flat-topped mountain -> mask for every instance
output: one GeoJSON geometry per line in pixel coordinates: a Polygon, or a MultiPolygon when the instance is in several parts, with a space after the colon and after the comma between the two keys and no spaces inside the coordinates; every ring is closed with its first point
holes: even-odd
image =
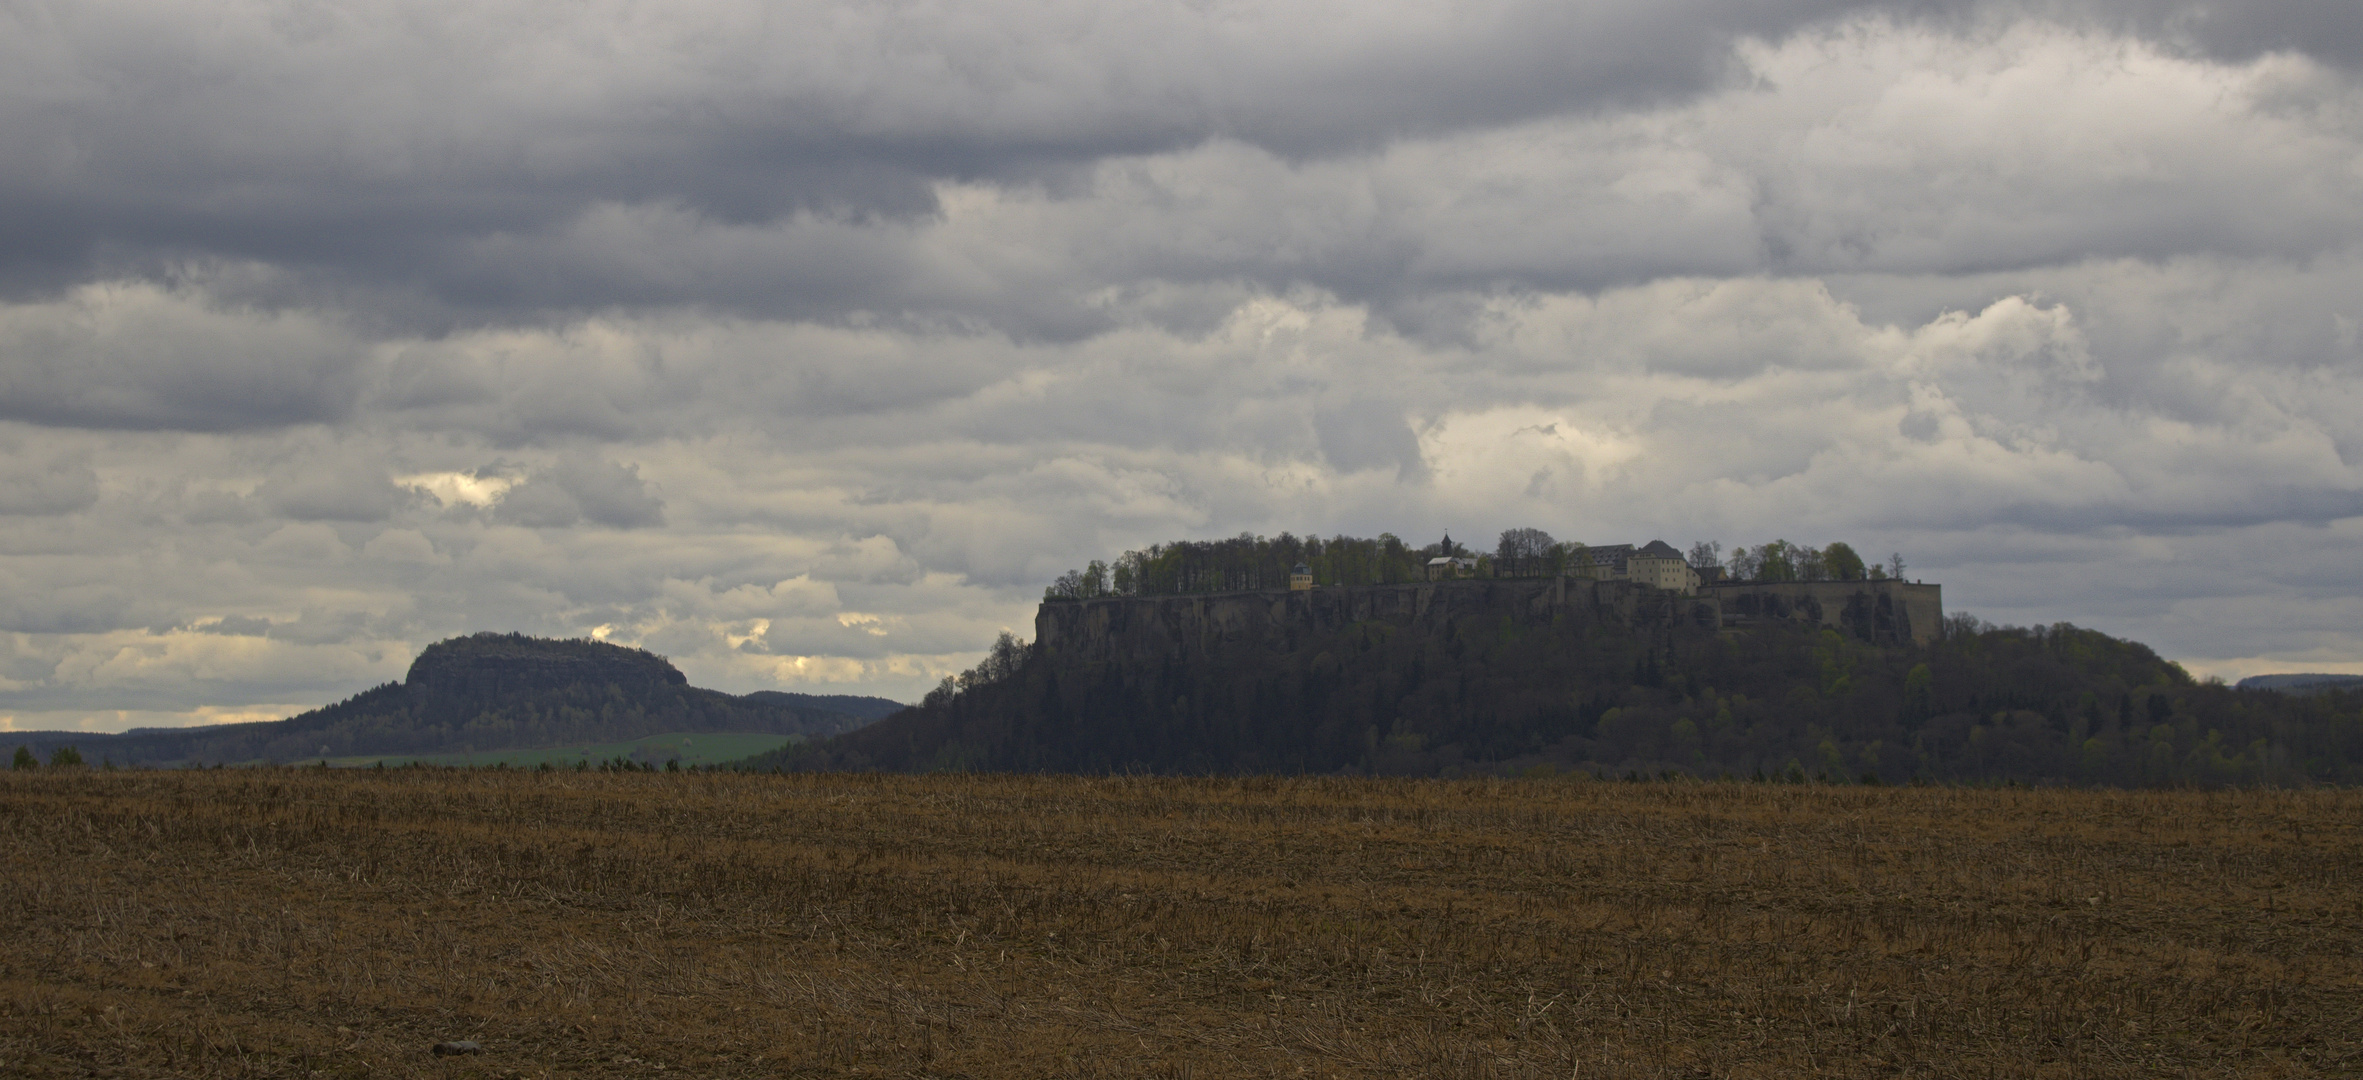
{"type": "Polygon", "coordinates": [[[2239,689],[2305,694],[2320,693],[2330,689],[2353,690],[2363,686],[2363,675],[2318,673],[2293,673],[2260,675],[2243,678],[2236,684],[2239,689]]]}
{"type": "Polygon", "coordinates": [[[751,692],[743,696],[746,701],[761,703],[775,703],[844,714],[865,720],[876,720],[909,707],[903,703],[872,696],[846,695],[818,695],[768,690],[751,692]]]}
{"type": "Polygon", "coordinates": [[[2067,624],[1998,628],[1944,609],[1941,585],[1911,578],[1900,552],[1876,563],[1841,541],[1817,547],[1776,540],[1749,547],[1561,543],[1539,528],[1506,529],[1489,555],[1450,540],[1415,549],[1398,538],[1254,536],[1155,545],[1066,573],[1047,587],[1030,646],[1005,634],[981,665],[936,689],[921,705],[817,745],[784,748],[742,762],[752,768],[1230,773],[1545,774],[1556,772],[1877,780],[2124,784],[2363,783],[2363,692],[2351,684],[2311,683],[2302,695],[2246,692],[2195,679],[2145,646],[2067,624]]]}
{"type": "Polygon", "coordinates": [[[1032,646],[1005,636],[982,664],[911,709],[842,736],[750,760],[751,768],[1213,773],[1364,773],[1436,775],[1562,772],[1905,781],[2144,784],[2363,782],[2363,696],[2334,686],[2315,696],[2256,693],[2196,680],[2143,645],[2068,625],[1999,628],[1940,611],[1934,585],[1887,580],[1717,584],[1687,594],[1630,580],[1481,577],[1416,583],[1050,599],[1040,607],[1032,646]]]}
{"type": "Polygon", "coordinates": [[[414,755],[615,742],[666,733],[736,733],[824,736],[850,731],[903,706],[884,699],[760,692],[743,697],[689,686],[686,677],[666,659],[644,650],[590,640],[551,640],[512,634],[483,633],[432,643],[414,660],[405,678],[286,720],[182,729],[146,729],[121,735],[45,732],[12,737],[43,755],[56,745],[75,745],[86,760],[142,765],[266,761],[290,762],[360,755],[414,755]]]}
{"type": "Polygon", "coordinates": [[[608,689],[642,705],[679,702],[688,679],[666,659],[646,651],[593,640],[550,640],[511,634],[482,633],[434,643],[418,654],[401,685],[405,702],[418,718],[439,722],[463,722],[486,708],[546,698],[565,698],[585,688],[608,689]]]}

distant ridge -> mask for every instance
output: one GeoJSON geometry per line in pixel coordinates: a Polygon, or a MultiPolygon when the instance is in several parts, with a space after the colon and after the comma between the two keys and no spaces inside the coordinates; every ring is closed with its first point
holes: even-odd
{"type": "Polygon", "coordinates": [[[643,650],[587,639],[557,640],[488,632],[436,642],[420,652],[402,682],[384,684],[337,703],[280,721],[100,734],[73,732],[10,733],[8,743],[28,746],[44,759],[55,746],[74,746],[86,761],[130,765],[291,762],[381,754],[394,756],[621,742],[663,733],[730,733],[826,736],[851,731],[902,707],[886,699],[765,692],[742,696],[688,686],[686,677],[664,658],[643,650]]]}
{"type": "Polygon", "coordinates": [[[879,697],[851,695],[820,695],[767,690],[751,692],[743,696],[746,701],[773,702],[794,707],[832,711],[868,720],[880,719],[908,707],[903,703],[879,697]]]}
{"type": "Polygon", "coordinates": [[[2314,673],[2251,675],[2235,684],[2238,689],[2289,692],[2295,691],[2314,692],[2363,684],[2363,675],[2314,673]]]}

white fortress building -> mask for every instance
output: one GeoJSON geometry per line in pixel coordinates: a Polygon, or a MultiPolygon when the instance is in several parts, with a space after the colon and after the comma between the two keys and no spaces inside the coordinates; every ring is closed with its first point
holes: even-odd
{"type": "Polygon", "coordinates": [[[1661,540],[1653,540],[1637,548],[1630,544],[1587,547],[1576,554],[1568,574],[1602,580],[1629,580],[1685,595],[1695,595],[1701,582],[1699,574],[1674,547],[1661,540]]]}

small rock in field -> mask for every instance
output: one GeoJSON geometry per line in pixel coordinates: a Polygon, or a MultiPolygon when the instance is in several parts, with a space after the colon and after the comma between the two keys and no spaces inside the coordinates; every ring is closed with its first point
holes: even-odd
{"type": "Polygon", "coordinates": [[[484,1051],[478,1042],[466,1040],[439,1042],[432,1047],[433,1054],[440,1056],[479,1054],[484,1051]]]}

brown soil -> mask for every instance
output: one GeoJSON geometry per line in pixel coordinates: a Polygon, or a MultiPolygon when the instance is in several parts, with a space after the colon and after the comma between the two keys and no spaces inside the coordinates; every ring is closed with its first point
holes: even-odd
{"type": "Polygon", "coordinates": [[[1059,1076],[1258,1077],[2363,1076],[2363,793],[1896,789],[1677,783],[453,772],[190,771],[0,773],[0,1076],[1059,1076]],[[439,1058],[430,1046],[465,1038],[483,1053],[439,1058]]]}

